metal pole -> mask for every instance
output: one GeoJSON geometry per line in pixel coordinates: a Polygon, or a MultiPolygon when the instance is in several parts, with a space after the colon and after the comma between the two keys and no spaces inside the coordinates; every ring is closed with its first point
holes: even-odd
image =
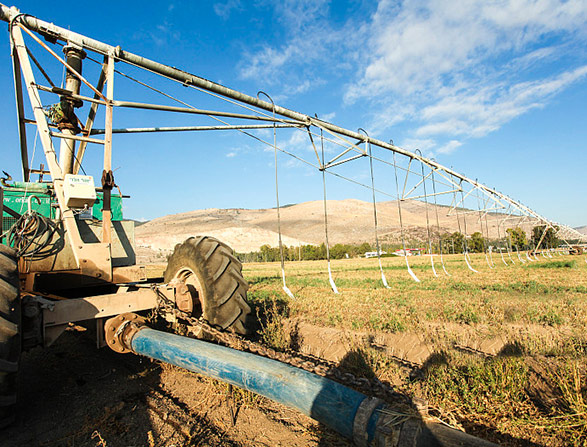
{"type": "MultiPolygon", "coordinates": [[[[76,144],[75,140],[71,138],[65,138],[61,141],[59,158],[61,167],[64,175],[73,173],[73,164],[75,156],[76,144]]],[[[82,61],[87,54],[80,48],[72,45],[68,45],[63,48],[67,64],[73,68],[77,73],[81,74],[82,70],[82,61]]],[[[79,95],[81,82],[79,78],[68,69],[66,73],[66,80],[65,89],[79,95]]],[[[74,136],[76,133],[77,123],[72,123],[66,128],[60,128],[61,132],[65,135],[74,136]]],[[[73,110],[76,104],[74,101],[65,97],[61,97],[61,103],[62,107],[70,107],[73,115],[73,110]]]]}
{"type": "MultiPolygon", "coordinates": [[[[93,126],[98,106],[98,103],[92,101],[86,122],[84,128],[87,136],[92,135],[91,131],[93,126]]],[[[85,153],[86,148],[88,142],[82,141],[80,144],[77,155],[74,161],[73,173],[78,175],[85,153]]],[[[102,92],[105,83],[106,77],[106,73],[107,67],[103,64],[96,87],[96,91],[102,92]]],[[[95,92],[94,99],[98,100],[99,96],[95,92]]]]}
{"type": "Polygon", "coordinates": [[[30,179],[30,174],[27,145],[24,108],[22,84],[21,68],[18,53],[13,42],[11,40],[11,47],[13,66],[14,83],[16,100],[17,114],[22,165],[23,181],[28,182],[30,179]]]}
{"type": "Polygon", "coordinates": [[[109,103],[106,107],[105,120],[104,153],[104,168],[102,176],[103,199],[102,220],[102,242],[110,244],[112,240],[111,229],[111,192],[114,185],[114,179],[112,169],[112,135],[113,113],[113,107],[111,101],[113,100],[114,90],[113,82],[114,80],[114,58],[108,55],[107,59],[106,74],[107,96],[109,103]]]}

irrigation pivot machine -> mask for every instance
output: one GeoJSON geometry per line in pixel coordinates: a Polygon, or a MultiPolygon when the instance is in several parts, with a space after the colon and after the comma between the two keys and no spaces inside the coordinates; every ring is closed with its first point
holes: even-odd
{"type": "MultiPolygon", "coordinates": [[[[2,240],[0,246],[0,418],[4,425],[14,418],[19,360],[22,350],[51,345],[72,322],[95,324],[98,347],[108,346],[119,353],[134,352],[206,374],[253,391],[299,409],[361,445],[490,445],[483,441],[411,413],[403,401],[394,403],[393,394],[372,386],[370,396],[349,387],[331,370],[263,349],[237,334],[246,334],[251,311],[246,301],[247,284],[241,272],[242,266],[227,245],[209,236],[193,237],[175,247],[162,278],[151,278],[147,267],[135,264],[134,222],[122,219],[122,192],[117,186],[112,167],[112,134],[177,131],[187,132],[232,130],[252,138],[278,152],[296,156],[277,146],[276,131],[304,132],[318,160],[302,161],[324,174],[338,175],[333,168],[362,159],[371,162],[371,185],[361,185],[372,191],[377,240],[377,214],[375,194],[386,194],[375,187],[372,162],[378,160],[402,172],[403,189],[395,197],[402,200],[453,196],[449,210],[457,220],[467,198],[475,198],[481,230],[489,231],[486,219],[498,219],[492,210],[505,210],[500,219],[514,219],[519,226],[541,224],[545,233],[554,228],[561,237],[576,238],[571,229],[548,221],[521,203],[420,155],[372,138],[363,131],[353,132],[319,119],[275,105],[268,95],[249,96],[172,67],[143,58],[20,12],[0,4],[0,18],[7,23],[11,47],[23,181],[17,181],[5,173],[0,190],[0,213],[2,217],[2,240]],[[214,120],[213,124],[172,127],[113,128],[114,110],[137,109],[171,113],[192,118],[214,120]],[[183,86],[221,104],[225,110],[207,110],[195,107],[119,70],[121,66],[183,86]],[[138,84],[152,95],[161,95],[166,105],[114,99],[114,77],[138,84]],[[98,169],[87,166],[86,148],[90,145],[103,149],[103,162],[98,169]],[[338,156],[326,162],[323,148],[325,143],[342,148],[338,156]],[[45,159],[38,169],[31,163],[39,140],[45,159]],[[373,155],[372,146],[394,157],[393,163],[373,155]],[[203,335],[225,346],[195,339],[203,335]],[[62,85],[53,81],[62,71],[65,75],[62,85]],[[268,129],[273,131],[273,142],[264,140],[268,129]],[[241,351],[263,352],[264,357],[241,351]],[[300,370],[285,363],[307,366],[300,370]],[[406,162],[402,167],[396,155],[406,162]],[[98,119],[105,124],[98,129],[98,119]]],[[[283,291],[293,296],[287,287],[282,255],[283,291]]],[[[534,258],[542,238],[531,253],[534,258]]],[[[338,292],[330,275],[333,292],[338,292]]],[[[466,247],[462,250],[469,265],[466,247]]],[[[556,247],[548,247],[550,257],[556,247]]],[[[530,252],[523,253],[531,262],[530,252]]]]}

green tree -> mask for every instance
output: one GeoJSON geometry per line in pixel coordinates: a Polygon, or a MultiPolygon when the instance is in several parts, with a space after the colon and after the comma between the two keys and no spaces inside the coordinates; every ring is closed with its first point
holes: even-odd
{"type": "Polygon", "coordinates": [[[467,245],[470,252],[479,253],[483,253],[485,250],[485,240],[480,232],[474,232],[471,236],[471,238],[467,245]]]}
{"type": "Polygon", "coordinates": [[[347,253],[349,253],[350,249],[350,245],[340,244],[335,244],[334,246],[330,248],[330,255],[332,259],[343,259],[347,253]]]}
{"type": "Polygon", "coordinates": [[[548,228],[544,225],[539,225],[532,228],[532,242],[536,249],[541,249],[545,248],[558,247],[560,242],[556,235],[559,227],[555,227],[549,226],[548,228]]]}
{"type": "Polygon", "coordinates": [[[460,253],[463,251],[464,243],[464,235],[459,232],[455,232],[451,234],[444,235],[442,240],[443,246],[443,252],[446,253],[453,253],[460,253]]]}
{"type": "Polygon", "coordinates": [[[373,251],[369,243],[365,242],[360,245],[359,244],[358,251],[357,249],[359,255],[364,255],[364,253],[368,252],[373,251]]]}
{"type": "Polygon", "coordinates": [[[511,228],[506,229],[507,234],[508,234],[510,239],[511,245],[520,249],[526,247],[528,243],[527,238],[525,231],[519,227],[511,228]]]}

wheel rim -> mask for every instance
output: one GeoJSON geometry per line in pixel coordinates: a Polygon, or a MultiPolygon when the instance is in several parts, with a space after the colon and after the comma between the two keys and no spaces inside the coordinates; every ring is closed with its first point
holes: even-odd
{"type": "Polygon", "coordinates": [[[194,315],[199,317],[203,312],[203,299],[199,298],[203,296],[203,290],[200,282],[197,276],[193,270],[187,267],[183,267],[175,274],[174,279],[177,279],[183,282],[188,288],[192,297],[193,301],[193,310],[192,312],[194,315]]]}

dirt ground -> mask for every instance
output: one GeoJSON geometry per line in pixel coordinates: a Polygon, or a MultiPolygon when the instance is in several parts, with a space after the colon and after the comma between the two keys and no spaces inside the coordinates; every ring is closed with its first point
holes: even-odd
{"type": "Polygon", "coordinates": [[[83,332],[83,328],[71,328],[50,348],[33,350],[23,355],[19,387],[18,421],[14,426],[0,433],[0,445],[5,447],[26,446],[93,446],[107,447],[154,446],[346,446],[350,444],[336,434],[297,412],[263,398],[251,395],[185,371],[132,355],[119,355],[108,349],[96,349],[94,341],[83,332]]]}

